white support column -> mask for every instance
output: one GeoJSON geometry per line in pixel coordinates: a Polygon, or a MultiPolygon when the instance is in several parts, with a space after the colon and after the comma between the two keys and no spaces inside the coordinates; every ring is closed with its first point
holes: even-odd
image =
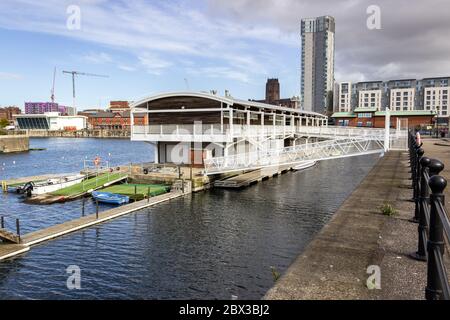
{"type": "Polygon", "coordinates": [[[275,137],[276,121],[276,113],[272,113],[273,117],[272,131],[273,133],[274,139],[275,137]]]}
{"type": "Polygon", "coordinates": [[[233,131],[233,109],[230,108],[229,111],[229,131],[232,138],[234,136],[233,131]]]}
{"type": "Polygon", "coordinates": [[[134,110],[131,110],[130,115],[130,127],[131,137],[134,133],[134,110]]]}
{"type": "Polygon", "coordinates": [[[250,112],[251,111],[247,110],[247,125],[249,129],[250,127],[250,112]]]}
{"type": "Polygon", "coordinates": [[[159,142],[156,142],[154,145],[154,163],[157,164],[159,163],[159,142]]]}
{"type": "Polygon", "coordinates": [[[262,142],[265,135],[264,128],[265,115],[264,111],[262,111],[260,112],[261,120],[261,131],[260,136],[262,142]]]}
{"type": "Polygon", "coordinates": [[[390,147],[390,109],[388,108],[386,108],[385,115],[385,131],[384,146],[384,150],[385,152],[389,151],[390,147]]]}
{"type": "Polygon", "coordinates": [[[222,136],[224,134],[223,125],[223,102],[221,102],[221,124],[220,122],[221,128],[221,132],[222,136]]]}

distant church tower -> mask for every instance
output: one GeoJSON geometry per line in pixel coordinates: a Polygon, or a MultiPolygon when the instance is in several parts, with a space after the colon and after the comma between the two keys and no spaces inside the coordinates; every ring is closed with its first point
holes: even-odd
{"type": "Polygon", "coordinates": [[[272,104],[276,101],[280,101],[280,85],[278,79],[274,78],[270,79],[268,79],[266,85],[266,96],[265,94],[266,103],[272,104]]]}

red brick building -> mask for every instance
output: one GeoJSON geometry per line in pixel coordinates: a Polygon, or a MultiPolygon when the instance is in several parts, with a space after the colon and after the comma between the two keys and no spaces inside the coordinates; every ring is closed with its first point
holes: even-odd
{"type": "Polygon", "coordinates": [[[130,109],[128,101],[110,101],[110,106],[108,110],[111,112],[119,112],[126,111],[130,109]]]}
{"type": "MultiPolygon", "coordinates": [[[[351,112],[337,112],[330,116],[334,119],[336,126],[364,127],[379,128],[385,128],[385,111],[378,111],[374,108],[358,108],[351,112]]],[[[390,124],[392,128],[395,128],[397,124],[397,120],[407,119],[409,128],[426,127],[434,124],[436,113],[432,111],[418,110],[412,111],[390,111],[390,124]]]]}
{"type": "Polygon", "coordinates": [[[0,119],[6,119],[9,121],[13,121],[13,115],[20,114],[21,114],[21,109],[17,107],[13,106],[8,107],[0,108],[0,119]]]}
{"type": "MultiPolygon", "coordinates": [[[[124,130],[130,130],[130,125],[131,121],[130,116],[130,111],[114,112],[102,111],[94,113],[87,114],[88,118],[88,124],[89,128],[94,129],[124,130]]],[[[134,121],[135,125],[146,125],[146,119],[143,114],[135,114],[134,121]]]]}

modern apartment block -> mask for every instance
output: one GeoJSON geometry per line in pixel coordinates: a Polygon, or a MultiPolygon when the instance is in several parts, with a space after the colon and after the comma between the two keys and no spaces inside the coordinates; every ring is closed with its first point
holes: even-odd
{"type": "Polygon", "coordinates": [[[360,82],[352,84],[348,82],[341,82],[338,87],[340,92],[335,96],[339,96],[339,102],[335,108],[335,112],[351,112],[358,108],[369,108],[378,111],[383,111],[387,108],[393,111],[412,111],[416,110],[435,111],[440,117],[446,117],[450,116],[449,99],[450,86],[449,88],[450,77],[439,77],[437,78],[427,78],[419,80],[413,79],[406,79],[383,81],[378,81],[360,82]],[[348,96],[351,95],[350,106],[348,104],[348,96]],[[347,92],[350,86],[351,92],[347,92]]]}
{"type": "Polygon", "coordinates": [[[50,112],[58,112],[62,115],[73,115],[73,108],[69,108],[65,106],[52,102],[25,102],[25,114],[42,114],[50,112]]]}
{"type": "Polygon", "coordinates": [[[422,106],[424,110],[433,110],[437,111],[438,115],[445,117],[450,115],[449,111],[449,95],[450,89],[449,85],[450,77],[444,77],[440,78],[427,78],[422,80],[421,85],[422,88],[421,93],[423,97],[423,106],[422,106]]]}
{"type": "Polygon", "coordinates": [[[338,101],[338,111],[341,112],[351,112],[352,110],[352,86],[351,82],[340,82],[338,86],[338,90],[337,88],[338,94],[334,96],[337,97],[338,101]]]}
{"type": "Polygon", "coordinates": [[[327,104],[333,91],[334,79],[334,61],[335,21],[333,17],[329,16],[321,16],[323,17],[301,19],[301,26],[302,49],[301,56],[302,65],[301,74],[301,90],[302,108],[307,111],[312,111],[324,114],[327,110],[327,104]]]}

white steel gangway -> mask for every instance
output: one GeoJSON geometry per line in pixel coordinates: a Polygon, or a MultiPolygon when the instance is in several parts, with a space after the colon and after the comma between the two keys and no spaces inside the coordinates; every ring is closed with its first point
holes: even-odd
{"type": "Polygon", "coordinates": [[[325,160],[378,153],[384,153],[385,149],[383,136],[365,136],[363,137],[351,137],[328,140],[313,143],[309,143],[272,150],[243,153],[221,157],[215,157],[204,160],[205,168],[205,173],[209,175],[236,171],[260,169],[261,168],[295,164],[309,160],[325,160]]]}
{"type": "Polygon", "coordinates": [[[269,167],[287,165],[294,165],[304,161],[313,160],[317,161],[378,153],[382,154],[389,150],[407,150],[407,129],[382,129],[360,128],[330,127],[316,127],[308,128],[297,128],[297,134],[305,136],[327,139],[319,142],[307,143],[278,149],[268,150],[261,150],[250,152],[211,158],[204,160],[206,175],[216,174],[237,171],[259,169],[269,167]]]}

